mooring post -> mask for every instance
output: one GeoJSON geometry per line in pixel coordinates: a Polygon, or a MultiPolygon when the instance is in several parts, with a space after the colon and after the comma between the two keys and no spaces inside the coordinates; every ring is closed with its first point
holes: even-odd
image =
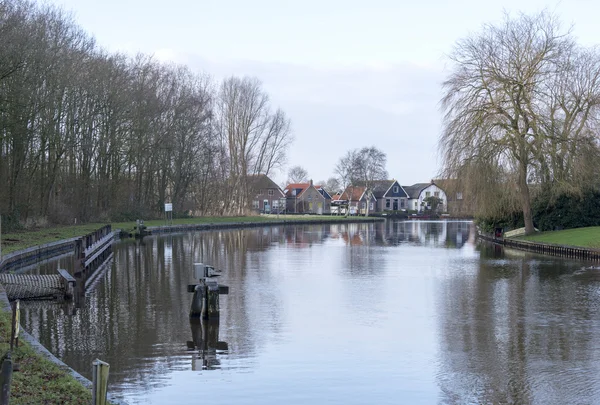
{"type": "Polygon", "coordinates": [[[210,281],[206,283],[206,299],[203,301],[206,305],[206,309],[203,308],[203,319],[218,319],[220,314],[219,313],[219,287],[217,281],[210,281]]]}
{"type": "Polygon", "coordinates": [[[1,368],[0,375],[0,385],[1,389],[0,398],[0,405],[9,405],[10,395],[10,387],[12,378],[13,366],[11,356],[11,352],[9,351],[4,358],[1,368]]]}
{"type": "Polygon", "coordinates": [[[205,286],[202,284],[200,284],[195,286],[189,315],[192,318],[197,318],[202,317],[202,313],[204,306],[203,301],[204,303],[204,299],[205,293],[204,295],[205,286]]]}
{"type": "Polygon", "coordinates": [[[202,263],[194,263],[194,278],[200,281],[198,285],[188,285],[188,292],[194,293],[191,306],[190,313],[190,318],[200,317],[204,319],[219,319],[219,294],[228,294],[229,288],[226,286],[220,286],[216,281],[208,280],[209,278],[216,277],[220,275],[212,266],[208,266],[202,263]]]}
{"type": "Polygon", "coordinates": [[[109,372],[109,364],[98,359],[93,361],[93,376],[92,399],[92,405],[107,405],[107,388],[109,372]]]}

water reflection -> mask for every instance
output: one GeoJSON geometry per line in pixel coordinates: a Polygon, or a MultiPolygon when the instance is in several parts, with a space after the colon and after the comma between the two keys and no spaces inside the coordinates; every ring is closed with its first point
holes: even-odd
{"type": "MultiPolygon", "coordinates": [[[[24,325],[58,356],[89,378],[92,359],[101,358],[111,364],[111,387],[133,403],[195,403],[201,393],[215,404],[273,403],[304,404],[308,402],[346,404],[442,403],[446,404],[485,403],[555,404],[600,402],[597,360],[600,356],[600,272],[588,269],[585,263],[552,258],[475,243],[472,224],[466,222],[422,221],[388,221],[374,224],[302,225],[168,235],[124,242],[115,247],[113,264],[74,316],[57,305],[35,303],[24,305],[24,325]],[[230,294],[221,298],[221,323],[190,322],[188,315],[191,298],[186,285],[193,283],[192,266],[195,261],[210,264],[223,272],[219,281],[230,287],[230,294]]],[[[37,271],[54,271],[56,263],[41,266],[37,271]]],[[[68,267],[69,259],[62,258],[60,267],[68,267]]]]}
{"type": "Polygon", "coordinates": [[[438,378],[443,395],[442,403],[497,403],[534,404],[597,403],[600,399],[600,388],[589,380],[589,375],[598,375],[600,350],[597,337],[600,332],[600,287],[599,280],[581,279],[586,263],[541,256],[525,252],[504,249],[483,242],[477,247],[481,254],[476,271],[454,270],[451,277],[438,285],[441,363],[438,378]]]}
{"type": "Polygon", "coordinates": [[[191,319],[190,322],[193,340],[187,342],[188,349],[193,352],[192,359],[192,370],[198,370],[198,361],[202,362],[200,368],[206,370],[210,370],[217,369],[221,364],[217,354],[223,354],[228,350],[228,346],[227,342],[219,341],[219,322],[214,320],[191,319]]]}

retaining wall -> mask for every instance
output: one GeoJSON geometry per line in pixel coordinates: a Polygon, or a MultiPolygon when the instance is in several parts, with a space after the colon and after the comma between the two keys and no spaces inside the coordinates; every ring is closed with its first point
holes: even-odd
{"type": "Polygon", "coordinates": [[[600,249],[585,248],[576,246],[560,245],[512,239],[508,238],[497,238],[491,235],[481,234],[480,232],[479,237],[484,240],[521,250],[561,257],[594,261],[600,261],[600,249]]]}
{"type": "Polygon", "coordinates": [[[382,222],[386,220],[383,218],[375,218],[362,219],[354,221],[351,219],[337,220],[333,219],[321,220],[283,220],[259,222],[238,222],[216,223],[187,224],[177,225],[154,226],[146,228],[150,231],[157,234],[162,233],[184,232],[192,230],[205,230],[224,229],[245,228],[271,226],[292,225],[309,225],[359,223],[367,223],[382,222]]]}

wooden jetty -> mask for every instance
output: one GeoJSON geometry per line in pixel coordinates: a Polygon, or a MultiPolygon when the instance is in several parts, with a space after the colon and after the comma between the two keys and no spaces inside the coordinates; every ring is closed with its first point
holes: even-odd
{"type": "Polygon", "coordinates": [[[83,237],[27,249],[5,258],[0,263],[0,282],[6,289],[9,300],[60,299],[68,300],[82,296],[96,278],[98,271],[112,256],[112,244],[114,236],[110,225],[107,225],[83,237]],[[70,274],[67,270],[58,269],[57,274],[45,275],[17,274],[8,273],[16,270],[38,260],[43,260],[56,255],[63,254],[70,249],[74,254],[74,274],[70,274]]]}

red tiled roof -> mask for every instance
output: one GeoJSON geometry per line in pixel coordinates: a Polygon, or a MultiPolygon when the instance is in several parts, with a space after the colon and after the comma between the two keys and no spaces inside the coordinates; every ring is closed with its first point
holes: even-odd
{"type": "Polygon", "coordinates": [[[347,200],[358,201],[361,197],[365,191],[366,187],[352,186],[348,186],[344,191],[340,197],[341,200],[347,200]]]}
{"type": "Polygon", "coordinates": [[[306,189],[310,187],[310,183],[291,183],[286,186],[284,190],[286,197],[293,197],[292,190],[295,189],[301,189],[301,191],[295,197],[299,197],[306,189]]]}

